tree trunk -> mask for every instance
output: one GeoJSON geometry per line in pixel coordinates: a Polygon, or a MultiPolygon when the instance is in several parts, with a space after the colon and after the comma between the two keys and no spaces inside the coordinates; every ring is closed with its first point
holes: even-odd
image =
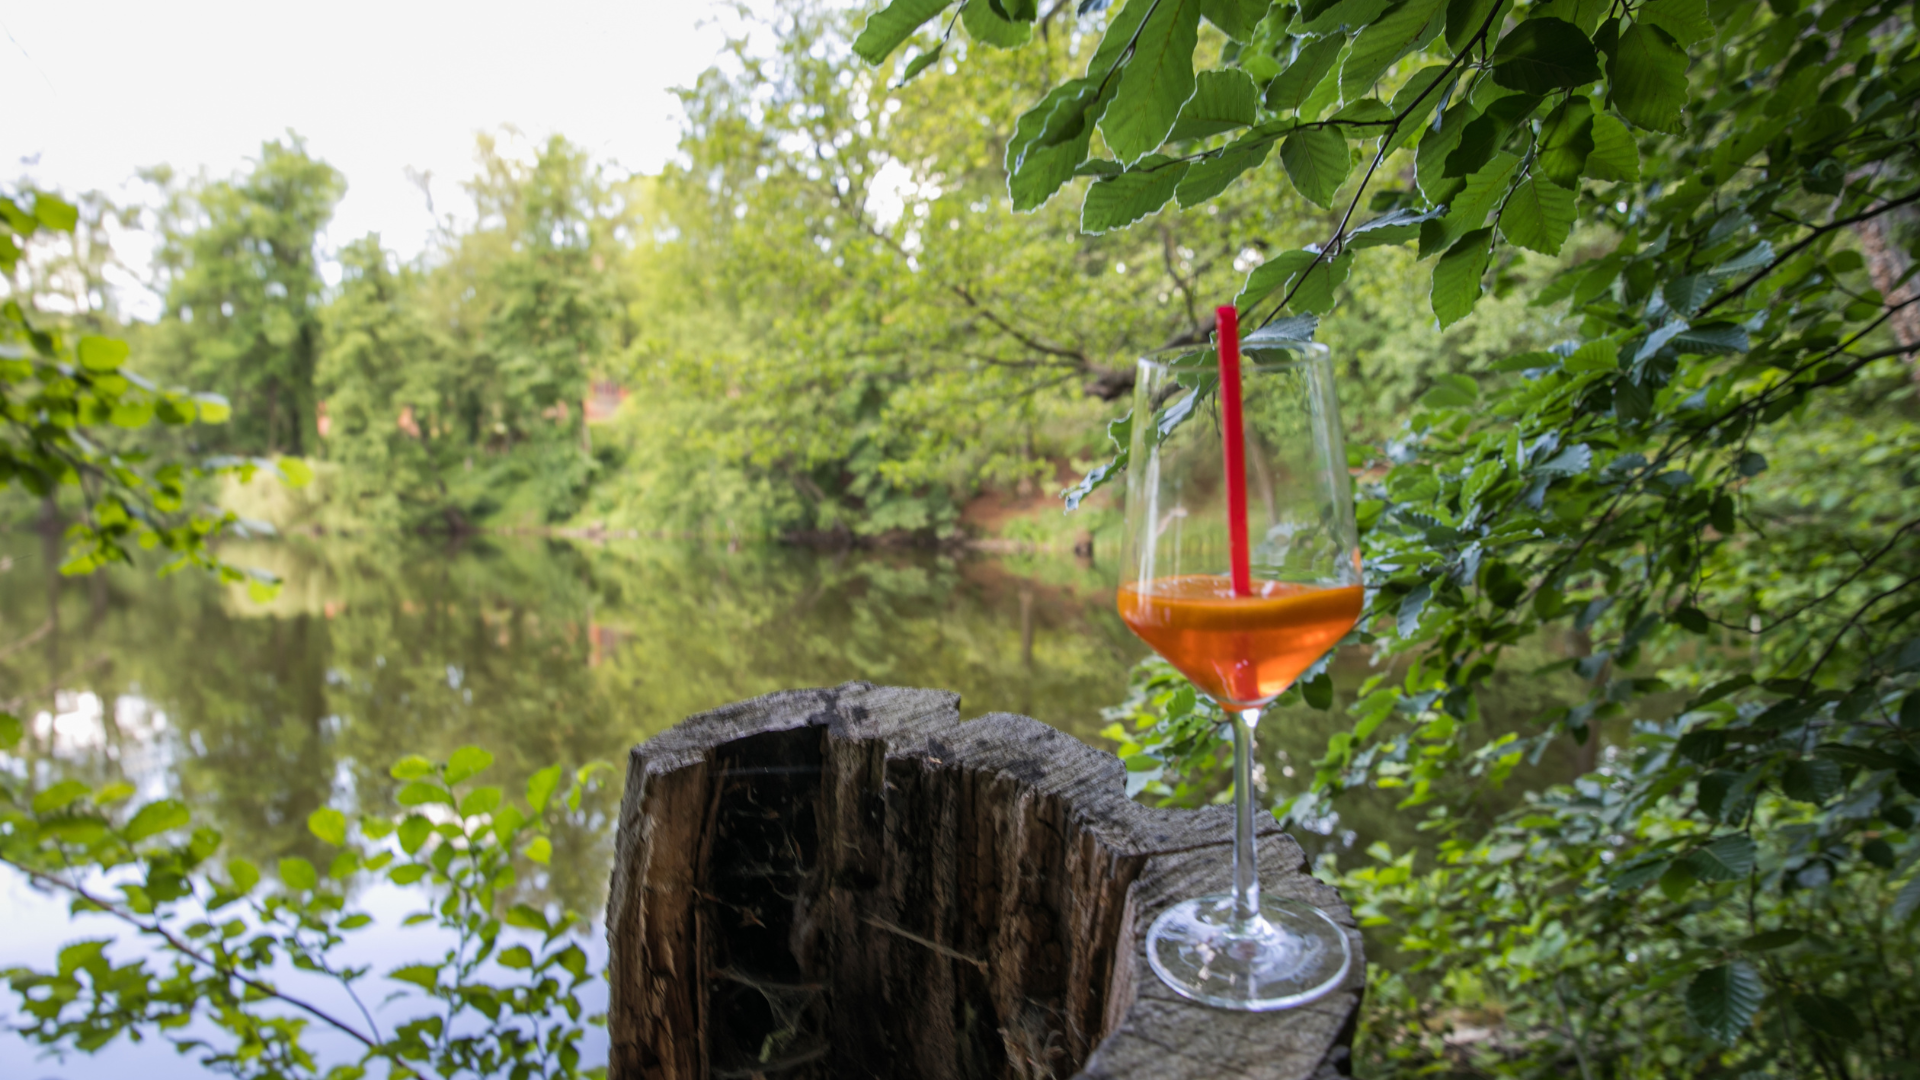
{"type": "MultiPolygon", "coordinates": [[[[1350,930],[1356,959],[1346,987],[1302,1008],[1269,1014],[1217,1010],[1179,998],[1150,972],[1142,943],[1153,916],[1173,901],[1230,887],[1230,813],[1224,806],[1197,811],[1152,810],[1127,800],[1118,760],[1027,717],[999,713],[962,725],[954,693],[848,684],[832,689],[781,692],[695,716],[632,750],[609,900],[611,1076],[619,1080],[735,1078],[1115,1078],[1173,1080],[1254,1077],[1295,1080],[1343,1075],[1364,977],[1358,933],[1350,930]]],[[[1351,927],[1351,914],[1332,889],[1308,876],[1301,849],[1270,822],[1259,842],[1262,890],[1309,900],[1351,927]]]]}

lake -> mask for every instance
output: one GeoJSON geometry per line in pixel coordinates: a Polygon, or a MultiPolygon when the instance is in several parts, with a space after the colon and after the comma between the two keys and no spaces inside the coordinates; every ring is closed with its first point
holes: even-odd
{"type": "MultiPolygon", "coordinates": [[[[1003,710],[1028,714],[1103,748],[1101,710],[1122,700],[1130,667],[1147,652],[1113,612],[1114,565],[1064,556],[954,557],[919,551],[846,552],[642,541],[594,543],[489,536],[450,546],[385,540],[309,539],[227,545],[232,562],[271,569],[286,581],[280,596],[263,605],[195,570],[163,579],[124,567],[86,579],[60,579],[45,537],[16,531],[0,536],[0,702],[27,721],[30,737],[11,767],[136,783],[144,797],[178,796],[225,835],[229,853],[268,867],[283,856],[327,857],[304,823],[322,805],[353,809],[363,792],[391,793],[388,764],[413,752],[443,761],[458,746],[480,744],[499,758],[488,779],[514,788],[547,763],[623,762],[627,748],[690,714],[771,690],[859,680],[957,690],[965,717],[1003,710]]],[[[555,837],[551,874],[522,883],[528,898],[598,915],[603,902],[619,773],[555,837]]],[[[63,905],[12,875],[0,882],[0,962],[47,965],[63,940],[106,933],[95,918],[68,926],[63,905]]],[[[1269,801],[1303,785],[1329,734],[1347,723],[1338,710],[1290,710],[1262,722],[1260,756],[1269,801]]],[[[1395,795],[1363,795],[1303,840],[1311,851],[1355,852],[1381,838],[1401,847],[1416,841],[1417,813],[1394,811],[1395,795]]],[[[0,1074],[38,1079],[120,1075],[133,1055],[174,1058],[153,1044],[59,1062],[37,1061],[17,1038],[0,1036],[0,1074]]],[[[1543,709],[1568,690],[1551,680],[1517,679],[1484,711],[1497,724],[1543,709]]],[[[1348,650],[1335,670],[1343,701],[1371,669],[1364,651],[1348,650]]],[[[398,911],[405,898],[389,887],[356,899],[398,911]]],[[[370,937],[372,953],[416,941],[370,937]]]]}

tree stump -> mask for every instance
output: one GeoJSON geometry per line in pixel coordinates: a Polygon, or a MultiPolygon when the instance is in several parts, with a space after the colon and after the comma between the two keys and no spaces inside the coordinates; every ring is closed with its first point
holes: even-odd
{"type": "Polygon", "coordinates": [[[1252,1077],[1298,1080],[1343,1075],[1364,979],[1358,931],[1335,891],[1309,876],[1301,848],[1271,824],[1258,841],[1262,888],[1321,906],[1348,928],[1356,959],[1345,987],[1305,1007],[1267,1014],[1217,1010],[1178,997],[1151,973],[1142,944],[1154,915],[1180,898],[1230,887],[1230,814],[1224,806],[1195,811],[1152,810],[1127,800],[1119,761],[1031,718],[999,713],[961,724],[956,693],[850,683],[836,688],[780,692],[692,717],[632,750],[609,900],[611,1076],[619,1080],[705,1080],[709,1078],[1113,1078],[1174,1080],[1252,1077]]]}

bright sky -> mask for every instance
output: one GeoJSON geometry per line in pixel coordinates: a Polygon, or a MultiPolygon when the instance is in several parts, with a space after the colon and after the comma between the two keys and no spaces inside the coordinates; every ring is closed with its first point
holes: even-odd
{"type": "Polygon", "coordinates": [[[655,172],[675,151],[679,105],[669,90],[689,84],[717,58],[726,36],[742,24],[713,0],[335,0],[323,4],[220,0],[0,0],[0,99],[6,102],[0,136],[0,175],[69,191],[99,189],[126,198],[136,169],[160,163],[222,177],[241,169],[263,142],[292,129],[306,138],[310,152],[344,172],[350,185],[327,238],[333,247],[373,230],[406,257],[423,249],[432,221],[423,198],[405,169],[430,172],[438,211],[467,209],[457,183],[471,173],[475,132],[512,125],[536,141],[558,132],[624,170],[655,172]]]}

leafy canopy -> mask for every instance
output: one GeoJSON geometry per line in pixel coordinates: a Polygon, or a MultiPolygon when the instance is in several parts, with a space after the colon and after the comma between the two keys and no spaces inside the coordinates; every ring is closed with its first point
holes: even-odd
{"type": "MultiPolygon", "coordinates": [[[[1388,849],[1345,877],[1363,915],[1408,962],[1377,973],[1369,1024],[1379,1068],[1647,1076],[1719,1070],[1850,1076],[1912,1060],[1920,775],[1920,537],[1914,385],[1920,66],[1912,5],[1875,0],[1547,0],[1127,1],[1033,15],[1034,40],[1075,32],[1096,40],[1080,73],[1054,83],[1015,123],[1004,158],[1012,204],[1031,210],[1085,179],[1083,228],[1120,228],[1175,203],[1194,208],[1277,170],[1304,200],[1329,210],[1320,239],[1252,267],[1237,301],[1248,326],[1337,309],[1350,268],[1405,246],[1425,265],[1429,311],[1444,328],[1522,285],[1562,335],[1550,349],[1513,348],[1483,368],[1434,380],[1394,440],[1356,454],[1372,601],[1360,634],[1388,669],[1365,682],[1306,791],[1278,808],[1298,824],[1322,821],[1347,790],[1398,791],[1435,839],[1428,866],[1388,849]],[[1480,698],[1524,644],[1563,640],[1587,696],[1510,732],[1480,723],[1480,698]],[[1490,821],[1479,800],[1551,745],[1588,747],[1586,774],[1490,821]],[[1479,1043],[1435,1035],[1478,1009],[1506,1018],[1479,1043]],[[1522,264],[1555,259],[1544,284],[1522,264]]],[[[1210,706],[1155,674],[1136,695],[1138,771],[1204,765],[1210,706]]],[[[896,2],[874,17],[855,49],[877,65],[906,43],[925,51],[944,4],[896,2]]],[[[1317,677],[1304,690],[1317,705],[1337,698],[1317,677]]],[[[1076,495],[1115,474],[1102,465],[1076,495]]]]}

